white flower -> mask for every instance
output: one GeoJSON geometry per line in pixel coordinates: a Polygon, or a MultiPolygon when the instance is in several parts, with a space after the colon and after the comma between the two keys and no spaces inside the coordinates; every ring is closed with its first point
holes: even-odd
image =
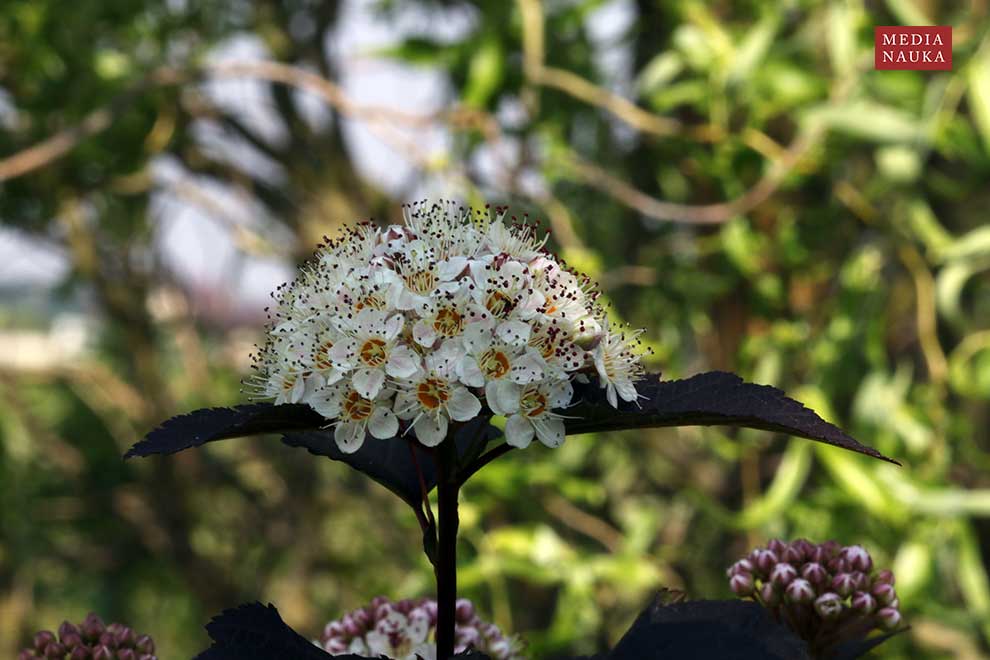
{"type": "Polygon", "coordinates": [[[573,388],[568,380],[564,380],[551,384],[546,382],[529,385],[523,390],[520,398],[518,412],[508,418],[505,430],[506,442],[514,447],[523,448],[527,447],[535,436],[546,446],[552,448],[560,446],[565,439],[565,429],[562,416],[552,412],[553,408],[561,408],[569,404],[573,395],[573,388]]]}
{"type": "Polygon", "coordinates": [[[375,438],[386,439],[394,437],[398,431],[398,421],[391,408],[391,391],[383,390],[377,399],[369,399],[353,389],[342,384],[324,388],[312,396],[308,401],[309,405],[326,418],[337,420],[334,426],[334,439],[340,450],[346,453],[352,453],[360,449],[368,432],[375,438]]]}
{"type": "Polygon", "coordinates": [[[527,347],[529,327],[518,322],[508,321],[496,325],[492,319],[469,324],[463,336],[464,354],[457,366],[458,378],[466,385],[485,389],[486,401],[490,409],[497,414],[504,415],[513,413],[517,409],[521,385],[539,380],[543,374],[543,368],[540,362],[527,347]]]}
{"type": "Polygon", "coordinates": [[[414,322],[412,332],[414,341],[421,346],[427,348],[433,347],[437,341],[461,336],[468,321],[468,310],[466,305],[468,298],[466,289],[462,287],[457,292],[449,292],[435,299],[428,299],[420,305],[417,311],[420,318],[414,322]]]}
{"type": "Polygon", "coordinates": [[[427,446],[437,446],[446,436],[450,420],[467,421],[477,416],[481,410],[481,404],[478,398],[456,380],[454,366],[457,355],[450,348],[449,342],[446,347],[426,357],[426,369],[402,384],[402,388],[396,396],[395,411],[400,418],[411,421],[411,426],[420,442],[427,446]]]}
{"type": "Polygon", "coordinates": [[[631,349],[638,343],[637,339],[643,330],[635,330],[628,338],[623,334],[613,334],[606,325],[602,338],[593,351],[594,362],[602,387],[606,387],[606,395],[609,402],[613,407],[618,407],[618,398],[628,402],[636,400],[638,396],[633,382],[643,374],[638,355],[631,349]]]}
{"type": "Polygon", "coordinates": [[[360,310],[354,319],[342,319],[339,323],[347,338],[334,344],[330,351],[330,356],[335,366],[345,371],[354,370],[351,379],[354,389],[366,398],[374,398],[384,386],[386,375],[402,379],[412,375],[418,370],[419,356],[407,345],[398,343],[397,339],[403,328],[403,317],[399,314],[388,316],[386,312],[375,309],[365,308],[360,310]]]}

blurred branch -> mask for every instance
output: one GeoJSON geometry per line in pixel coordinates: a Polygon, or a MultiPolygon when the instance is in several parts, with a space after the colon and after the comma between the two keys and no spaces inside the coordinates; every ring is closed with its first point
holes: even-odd
{"type": "Polygon", "coordinates": [[[916,291],[916,321],[919,340],[931,380],[938,385],[944,384],[947,373],[947,360],[937,336],[937,318],[935,306],[935,283],[922,257],[913,246],[903,245],[898,254],[912,276],[916,291]]]}
{"type": "Polygon", "coordinates": [[[599,542],[612,553],[617,553],[621,550],[623,543],[623,534],[605,521],[580,509],[564,498],[555,494],[550,494],[543,498],[543,504],[549,513],[569,527],[599,542]]]}

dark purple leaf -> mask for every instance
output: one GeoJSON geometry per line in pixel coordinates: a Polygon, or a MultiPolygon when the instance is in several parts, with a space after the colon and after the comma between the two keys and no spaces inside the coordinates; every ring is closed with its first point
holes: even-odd
{"type": "Polygon", "coordinates": [[[128,450],[124,458],[141,457],[157,454],[170,454],[218,440],[270,433],[280,433],[321,428],[327,421],[309,406],[302,404],[275,405],[270,403],[257,403],[226,408],[210,408],[198,410],[169,419],[128,450]]]}
{"type": "MultiPolygon", "coordinates": [[[[291,446],[305,447],[312,453],[345,463],[369,476],[395,493],[415,508],[421,500],[420,484],[408,443],[404,437],[382,440],[369,437],[356,453],[346,454],[338,449],[330,431],[322,430],[327,421],[307,405],[301,404],[276,405],[268,403],[258,403],[227,408],[203,409],[169,419],[136,444],[125,454],[125,458],[174,453],[210,442],[237,437],[281,432],[286,434],[282,441],[291,446]]],[[[482,417],[464,424],[458,432],[457,441],[459,452],[464,453],[482,428],[487,428],[488,441],[501,433],[482,417]]],[[[435,486],[436,470],[432,457],[426,449],[413,442],[428,491],[435,486]]]]}
{"type": "Polygon", "coordinates": [[[332,656],[297,633],[284,622],[273,605],[264,606],[256,602],[226,610],[212,619],[205,627],[213,643],[211,647],[197,656],[194,660],[275,660],[279,659],[306,660],[327,660],[334,658],[341,660],[369,660],[356,655],[332,656]]]}
{"type": "Polygon", "coordinates": [[[731,660],[805,660],[809,658],[805,644],[788,629],[774,621],[763,607],[755,603],[740,600],[724,601],[697,601],[664,603],[657,599],[645,609],[608,655],[606,660],[668,660],[672,658],[687,658],[731,660]]]}
{"type": "Polygon", "coordinates": [[[799,402],[789,398],[780,390],[770,386],[747,383],[735,374],[715,371],[696,375],[683,380],[661,381],[658,375],[649,375],[636,385],[642,398],[636,403],[621,402],[617,411],[608,404],[604,389],[594,382],[576,386],[574,405],[560,412],[569,417],[565,422],[568,435],[649,427],[708,425],[724,425],[746,427],[784,433],[818,441],[898,464],[870,447],[863,445],[837,427],[821,419],[816,413],[799,402]]]}
{"type": "Polygon", "coordinates": [[[855,660],[865,656],[872,650],[892,637],[908,630],[910,628],[906,627],[901,629],[863,639],[844,642],[838,645],[830,660],[855,660]]]}

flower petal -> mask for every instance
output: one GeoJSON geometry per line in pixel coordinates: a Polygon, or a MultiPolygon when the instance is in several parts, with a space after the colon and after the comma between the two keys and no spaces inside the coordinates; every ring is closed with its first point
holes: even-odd
{"type": "Polygon", "coordinates": [[[368,422],[368,428],[372,436],[379,439],[386,439],[394,437],[398,431],[398,420],[393,412],[386,407],[378,406],[374,410],[368,422]]]}
{"type": "Polygon", "coordinates": [[[408,378],[414,375],[419,368],[419,357],[410,347],[403,345],[395,347],[390,353],[385,369],[388,375],[398,378],[408,378]]]}
{"type": "Polygon", "coordinates": [[[413,337],[417,344],[426,347],[431,347],[437,339],[437,334],[432,324],[422,319],[413,324],[413,337]]]}
{"type": "Polygon", "coordinates": [[[415,422],[413,428],[419,441],[426,446],[432,447],[441,443],[446,436],[448,424],[447,416],[442,415],[436,416],[424,414],[415,422]]]}
{"type": "Polygon", "coordinates": [[[360,369],[354,372],[351,383],[354,390],[367,399],[372,399],[376,397],[380,391],[385,381],[385,373],[380,369],[360,369]]]}
{"type": "Polygon", "coordinates": [[[499,324],[496,331],[498,338],[505,343],[512,346],[520,346],[526,344],[530,338],[531,330],[530,325],[521,321],[506,321],[499,324]]]}
{"type": "Polygon", "coordinates": [[[455,387],[450,394],[450,397],[446,404],[447,410],[453,420],[458,421],[467,421],[477,416],[481,409],[481,404],[478,398],[464,387],[455,387]]]}
{"type": "Polygon", "coordinates": [[[365,424],[352,422],[344,422],[336,426],[334,432],[334,438],[339,449],[345,453],[354,453],[362,446],[365,436],[365,424]]]}
{"type": "Polygon", "coordinates": [[[534,429],[532,424],[523,416],[519,414],[515,414],[508,418],[505,429],[506,442],[510,445],[517,448],[524,448],[529,446],[534,436],[534,429]]]}
{"type": "Polygon", "coordinates": [[[543,418],[532,421],[538,438],[545,446],[551,448],[556,448],[563,444],[565,437],[565,427],[562,419],[543,418]]]}
{"type": "Polygon", "coordinates": [[[463,357],[457,369],[458,379],[466,385],[473,387],[483,387],[485,384],[485,378],[483,373],[480,369],[475,358],[471,355],[467,355],[463,357]]]}
{"type": "Polygon", "coordinates": [[[521,388],[510,381],[502,380],[497,381],[490,381],[485,386],[486,401],[490,409],[496,414],[506,416],[514,413],[518,411],[520,403],[521,388]]]}

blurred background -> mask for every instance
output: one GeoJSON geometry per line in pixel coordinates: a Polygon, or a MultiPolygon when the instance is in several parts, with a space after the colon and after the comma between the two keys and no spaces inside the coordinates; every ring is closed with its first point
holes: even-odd
{"type": "Polygon", "coordinates": [[[381,593],[394,598],[432,594],[432,581],[414,517],[385,491],[347,468],[263,438],[229,441],[165,459],[121,460],[122,452],[161,420],[192,408],[237,404],[253,344],[261,338],[268,295],[326,235],[355,220],[398,221],[400,203],[430,196],[506,204],[543,220],[563,258],[596,277],[620,318],[647,329],[656,369],[673,378],[719,368],[783,388],[858,438],[905,463],[902,468],[765,432],[690,428],[572,437],[560,450],[530,449],[497,461],[466,488],[462,507],[461,590],[502,627],[527,637],[533,658],[601,650],[614,642],[657,587],[679,588],[696,597],[729,597],[724,569],[750,547],[776,537],[861,543],[896,573],[903,612],[913,628],[880,652],[888,658],[987,658],[990,635],[990,185],[990,4],[985,0],[510,1],[220,0],[5,0],[0,11],[0,657],[12,657],[29,633],[94,611],[155,635],[162,658],[186,658],[208,646],[202,625],[220,609],[256,599],[275,602],[290,625],[314,638],[325,622],[381,593]],[[873,25],[953,25],[954,66],[951,72],[873,71],[873,25]]]}

